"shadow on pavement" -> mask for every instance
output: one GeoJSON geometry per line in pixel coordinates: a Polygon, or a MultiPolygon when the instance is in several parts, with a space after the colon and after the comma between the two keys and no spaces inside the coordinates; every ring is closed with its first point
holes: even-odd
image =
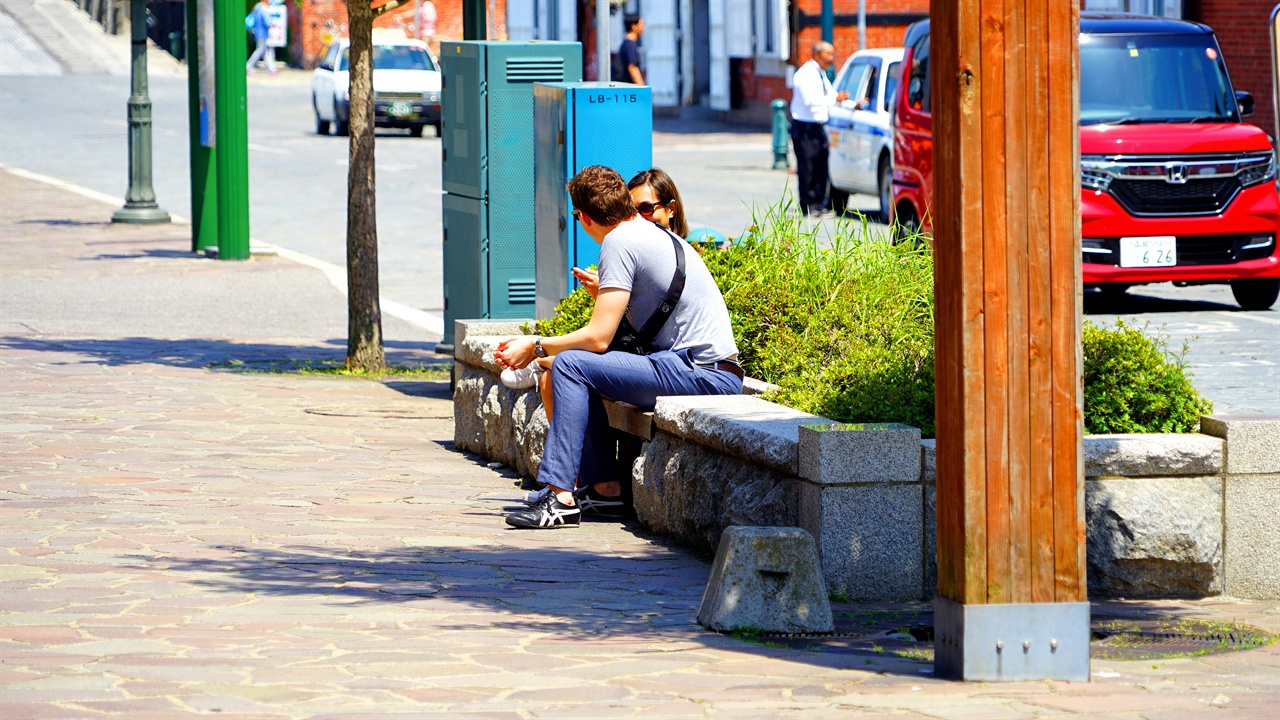
{"type": "Polygon", "coordinates": [[[109,221],[84,221],[68,219],[44,219],[40,220],[27,220],[19,221],[18,224],[25,225],[37,224],[52,227],[106,227],[113,224],[109,221]]]}
{"type": "MultiPolygon", "coordinates": [[[[218,365],[224,370],[265,371],[291,364],[344,362],[346,354],[346,339],[322,340],[320,345],[291,345],[197,338],[173,339],[138,337],[104,339],[98,338],[39,338],[10,336],[0,338],[0,348],[44,352],[69,352],[88,356],[91,361],[116,366],[150,363],[187,368],[203,368],[218,365]]],[[[388,364],[434,364],[447,365],[451,360],[434,352],[435,342],[419,342],[385,342],[388,364]]]]}
{"type": "Polygon", "coordinates": [[[1083,309],[1085,315],[1161,313],[1212,311],[1245,312],[1237,305],[1201,300],[1184,300],[1145,295],[1135,289],[1123,294],[1112,294],[1094,290],[1085,292],[1083,296],[1083,309]]]}
{"type": "Polygon", "coordinates": [[[106,253],[78,258],[82,260],[96,261],[101,260],[122,260],[148,258],[172,258],[189,259],[203,257],[188,250],[178,250],[156,249],[129,253],[106,253]]]}
{"type": "MultiPolygon", "coordinates": [[[[437,602],[441,613],[452,613],[450,606],[460,602],[503,613],[499,617],[485,616],[484,629],[548,632],[537,641],[542,644],[562,644],[607,638],[629,642],[680,641],[767,655],[828,667],[867,667],[863,656],[786,648],[714,633],[695,623],[708,568],[684,555],[657,547],[646,557],[606,557],[584,550],[548,547],[537,550],[501,546],[427,547],[338,552],[322,547],[298,546],[269,549],[239,546],[219,546],[225,557],[162,561],[165,571],[189,574],[188,583],[214,591],[282,597],[317,596],[329,602],[368,606],[386,603],[414,603],[428,613],[437,602]]],[[[920,677],[921,663],[880,658],[874,670],[920,677]]],[[[473,622],[450,625],[442,618],[432,621],[433,628],[453,630],[475,629],[473,622]]],[[[431,539],[462,543],[469,539],[440,537],[431,539]]],[[[578,530],[552,531],[571,535],[578,530]]]]}

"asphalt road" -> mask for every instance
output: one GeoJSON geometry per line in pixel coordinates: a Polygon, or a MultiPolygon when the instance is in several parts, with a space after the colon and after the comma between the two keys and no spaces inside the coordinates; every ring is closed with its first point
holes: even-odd
{"type": "MultiPolygon", "coordinates": [[[[256,76],[249,81],[250,223],[252,237],[341,266],[345,265],[345,223],[347,144],[344,138],[315,135],[309,97],[309,73],[288,70],[275,77],[256,76]]],[[[1117,316],[1167,335],[1171,351],[1188,342],[1187,360],[1198,388],[1223,411],[1280,414],[1280,311],[1241,312],[1225,286],[1175,288],[1167,284],[1134,288],[1127,299],[1113,305],[1089,294],[1085,299],[1086,317],[1097,322],[1113,322],[1117,316]]],[[[0,75],[0,162],[122,197],[127,187],[126,76],[41,76],[0,75]]],[[[772,169],[768,134],[688,118],[657,118],[654,145],[655,163],[671,172],[681,188],[692,226],[711,226],[731,236],[750,225],[753,213],[785,197],[794,177],[772,169]]],[[[398,130],[378,133],[377,152],[379,246],[383,295],[418,310],[441,310],[440,143],[435,137],[413,138],[398,130]]],[[[186,80],[179,73],[153,72],[150,88],[154,119],[154,182],[159,204],[172,213],[189,216],[186,80]]],[[[874,212],[874,198],[854,197],[855,206],[874,212]]]]}

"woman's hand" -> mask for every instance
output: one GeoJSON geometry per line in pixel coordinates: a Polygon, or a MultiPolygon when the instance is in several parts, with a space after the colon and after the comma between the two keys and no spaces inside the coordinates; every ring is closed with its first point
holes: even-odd
{"type": "Polygon", "coordinates": [[[593,299],[597,299],[599,287],[599,280],[598,271],[593,269],[585,270],[575,267],[571,271],[574,277],[589,293],[593,299]]]}
{"type": "Polygon", "coordinates": [[[536,353],[534,347],[535,337],[529,336],[513,336],[501,341],[494,353],[494,359],[497,364],[505,368],[516,369],[523,368],[536,359],[536,353]]]}

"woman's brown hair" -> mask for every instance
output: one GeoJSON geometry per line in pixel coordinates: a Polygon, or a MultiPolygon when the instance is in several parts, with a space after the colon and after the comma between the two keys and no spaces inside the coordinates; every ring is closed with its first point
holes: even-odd
{"type": "Polygon", "coordinates": [[[652,189],[658,201],[664,204],[671,213],[670,230],[682,238],[688,238],[689,230],[682,201],[677,188],[670,176],[662,170],[657,167],[642,171],[632,178],[627,185],[628,191],[646,185],[652,189]]]}

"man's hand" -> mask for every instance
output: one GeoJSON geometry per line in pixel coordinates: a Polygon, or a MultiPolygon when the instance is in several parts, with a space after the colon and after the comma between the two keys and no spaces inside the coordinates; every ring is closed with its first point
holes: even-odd
{"type": "Polygon", "coordinates": [[[575,267],[571,271],[574,277],[583,287],[587,289],[593,300],[597,298],[599,289],[599,280],[598,271],[593,269],[585,270],[575,267]]]}
{"type": "Polygon", "coordinates": [[[850,95],[848,91],[841,91],[837,93],[836,102],[842,102],[848,99],[850,95]]]}
{"type": "Polygon", "coordinates": [[[512,336],[500,342],[494,354],[494,361],[503,368],[517,369],[525,367],[537,357],[534,347],[535,337],[529,336],[512,336]]]}

